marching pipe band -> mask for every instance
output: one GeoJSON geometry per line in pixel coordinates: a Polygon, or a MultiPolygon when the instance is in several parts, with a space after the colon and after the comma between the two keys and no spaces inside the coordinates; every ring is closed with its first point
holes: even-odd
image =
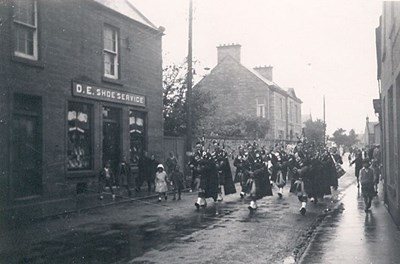
{"type": "Polygon", "coordinates": [[[308,201],[315,203],[325,195],[331,194],[331,188],[337,189],[338,183],[335,164],[343,164],[342,159],[335,148],[328,149],[324,145],[303,139],[298,141],[296,145],[284,146],[278,143],[269,149],[259,146],[256,142],[238,147],[238,155],[234,156],[233,164],[236,169],[235,177],[233,178],[228,154],[218,141],[213,142],[213,150],[204,147],[204,141],[196,143],[196,151],[190,156],[189,166],[191,170],[192,178],[191,190],[198,190],[198,196],[194,206],[198,209],[207,205],[206,198],[213,198],[214,202],[223,202],[223,195],[236,194],[235,183],[240,182],[240,196],[243,200],[246,196],[250,196],[249,210],[257,210],[257,200],[264,197],[273,195],[272,186],[275,185],[278,189],[278,198],[282,200],[284,187],[290,179],[290,192],[295,193],[301,204],[299,211],[302,215],[306,214],[308,201]]]}

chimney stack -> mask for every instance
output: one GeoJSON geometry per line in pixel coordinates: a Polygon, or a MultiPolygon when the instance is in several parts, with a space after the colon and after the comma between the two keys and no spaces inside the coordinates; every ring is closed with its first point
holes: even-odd
{"type": "Polygon", "coordinates": [[[259,67],[255,67],[254,70],[258,72],[261,75],[268,80],[273,81],[273,67],[271,66],[261,66],[259,67]]]}
{"type": "Polygon", "coordinates": [[[226,56],[230,56],[232,57],[240,63],[241,55],[241,45],[239,44],[225,44],[223,45],[217,46],[217,53],[218,65],[226,56]]]}

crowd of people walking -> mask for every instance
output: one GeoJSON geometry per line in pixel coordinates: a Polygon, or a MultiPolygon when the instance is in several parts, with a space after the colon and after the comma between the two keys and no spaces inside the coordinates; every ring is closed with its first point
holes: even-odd
{"type": "Polygon", "coordinates": [[[376,146],[351,149],[348,158],[350,166],[355,165],[355,175],[357,182],[357,188],[360,188],[360,182],[361,184],[361,191],[364,199],[365,205],[365,212],[369,211],[373,197],[378,194],[378,184],[380,180],[381,176],[381,154],[379,145],[374,145],[376,146]]]}
{"type": "MultiPolygon", "coordinates": [[[[259,145],[255,142],[239,146],[236,155],[228,154],[220,143],[216,141],[206,149],[203,142],[197,142],[195,150],[189,158],[188,167],[191,175],[190,186],[190,192],[197,191],[197,197],[195,203],[197,209],[207,206],[207,198],[212,198],[214,202],[222,202],[224,195],[236,194],[235,182],[240,184],[239,198],[249,197],[249,210],[256,210],[258,206],[256,201],[264,197],[273,195],[273,186],[276,186],[278,198],[283,198],[285,186],[290,182],[290,192],[296,194],[300,203],[299,212],[304,215],[307,211],[307,202],[316,203],[326,195],[331,195],[338,187],[338,180],[345,172],[342,167],[343,163],[342,155],[336,147],[327,148],[324,144],[309,142],[305,139],[291,145],[283,144],[277,144],[268,148],[259,145]],[[236,173],[231,173],[231,159],[236,173]]],[[[135,179],[135,192],[141,192],[143,183],[147,182],[147,192],[158,192],[158,202],[168,199],[167,193],[171,191],[174,200],[181,199],[182,190],[186,187],[186,181],[176,156],[171,152],[163,164],[145,151],[138,161],[138,173],[135,179]]],[[[357,182],[357,187],[361,187],[366,205],[366,211],[370,206],[372,197],[377,194],[377,186],[380,175],[380,156],[379,145],[369,149],[350,149],[348,157],[349,166],[355,165],[355,174],[357,182]]],[[[129,188],[132,184],[131,168],[123,156],[115,174],[110,166],[110,162],[106,162],[104,167],[99,175],[99,193],[102,200],[105,187],[109,189],[113,198],[115,198],[113,185],[126,189],[129,197],[133,194],[129,188]]]]}
{"type": "MultiPolygon", "coordinates": [[[[291,182],[290,191],[296,194],[301,204],[299,211],[304,216],[308,200],[315,203],[325,195],[331,194],[331,190],[338,189],[338,177],[342,176],[341,172],[342,158],[335,148],[328,149],[324,145],[302,140],[295,145],[276,144],[268,149],[259,146],[255,143],[239,146],[238,155],[234,157],[233,163],[236,168],[234,181],[240,183],[241,188],[240,197],[250,196],[249,210],[257,210],[257,199],[273,195],[271,186],[275,185],[278,189],[278,197],[282,199],[284,187],[289,180],[291,182]]],[[[216,141],[213,145],[214,150],[206,149],[199,141],[189,163],[192,173],[192,188],[198,190],[198,197],[195,206],[199,208],[207,205],[206,198],[213,198],[215,202],[222,201],[222,189],[225,195],[235,193],[234,185],[229,181],[232,177],[230,170],[228,155],[216,141]]]]}

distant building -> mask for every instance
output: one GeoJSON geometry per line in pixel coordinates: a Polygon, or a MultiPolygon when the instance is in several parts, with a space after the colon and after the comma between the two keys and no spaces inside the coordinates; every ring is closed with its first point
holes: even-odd
{"type": "Polygon", "coordinates": [[[273,81],[273,66],[268,66],[258,67],[250,69],[241,64],[241,45],[235,44],[230,45],[222,45],[217,47],[218,63],[195,87],[206,91],[210,91],[215,98],[218,106],[215,115],[209,118],[205,123],[212,128],[214,120],[220,120],[232,118],[239,114],[243,115],[256,116],[270,121],[271,128],[268,132],[267,138],[271,140],[280,140],[295,141],[301,134],[301,107],[302,101],[297,97],[294,88],[283,89],[273,81]]]}
{"type": "Polygon", "coordinates": [[[366,118],[366,124],[363,139],[363,144],[366,146],[372,146],[376,144],[379,144],[379,140],[377,143],[376,138],[376,134],[377,132],[379,137],[380,133],[376,130],[377,125],[379,128],[379,123],[377,122],[371,122],[369,121],[369,117],[366,118]]]}
{"type": "Polygon", "coordinates": [[[400,38],[398,37],[400,32],[400,2],[390,1],[385,1],[383,4],[383,12],[380,21],[379,26],[376,30],[377,71],[377,78],[379,82],[380,100],[373,100],[374,104],[375,112],[379,113],[379,118],[381,125],[381,150],[383,163],[384,185],[384,200],[387,205],[389,211],[398,226],[400,223],[400,164],[399,160],[400,154],[400,48],[400,38]]]}
{"type": "Polygon", "coordinates": [[[111,161],[112,170],[116,171],[118,162],[124,157],[136,166],[138,157],[144,150],[162,156],[163,133],[162,106],[162,69],[161,42],[163,30],[156,27],[128,1],[90,0],[49,1],[31,0],[14,1],[0,1],[0,92],[0,209],[8,208],[16,214],[30,212],[39,215],[48,215],[72,209],[67,201],[82,193],[95,194],[97,189],[98,174],[106,161],[111,161]]]}
{"type": "Polygon", "coordinates": [[[381,132],[380,123],[376,122],[375,126],[374,124],[374,129],[375,145],[380,145],[381,143],[381,132]]]}
{"type": "Polygon", "coordinates": [[[305,125],[305,122],[310,121],[308,120],[313,121],[311,113],[309,114],[305,114],[301,116],[302,122],[302,126],[304,129],[305,125]]]}

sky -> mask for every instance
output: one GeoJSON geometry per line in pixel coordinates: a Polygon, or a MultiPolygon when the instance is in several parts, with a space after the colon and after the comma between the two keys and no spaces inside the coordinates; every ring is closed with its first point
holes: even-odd
{"type": "MultiPolygon", "coordinates": [[[[367,115],[371,121],[378,121],[373,109],[372,99],[379,98],[376,68],[375,28],[379,25],[379,17],[382,11],[382,2],[374,0],[304,0],[300,1],[288,0],[193,0],[194,9],[193,20],[193,58],[199,62],[197,68],[202,76],[208,72],[200,69],[216,67],[217,61],[217,46],[223,44],[241,44],[241,63],[248,68],[267,65],[273,66],[273,81],[283,88],[294,88],[297,96],[303,101],[302,114],[311,114],[314,120],[318,118],[323,119],[323,99],[325,95],[327,132],[330,136],[338,127],[346,130],[355,129],[356,133],[363,133],[367,115]]],[[[188,14],[189,0],[130,0],[152,23],[165,28],[163,40],[163,65],[183,63],[187,55],[188,45],[188,14]]]]}

